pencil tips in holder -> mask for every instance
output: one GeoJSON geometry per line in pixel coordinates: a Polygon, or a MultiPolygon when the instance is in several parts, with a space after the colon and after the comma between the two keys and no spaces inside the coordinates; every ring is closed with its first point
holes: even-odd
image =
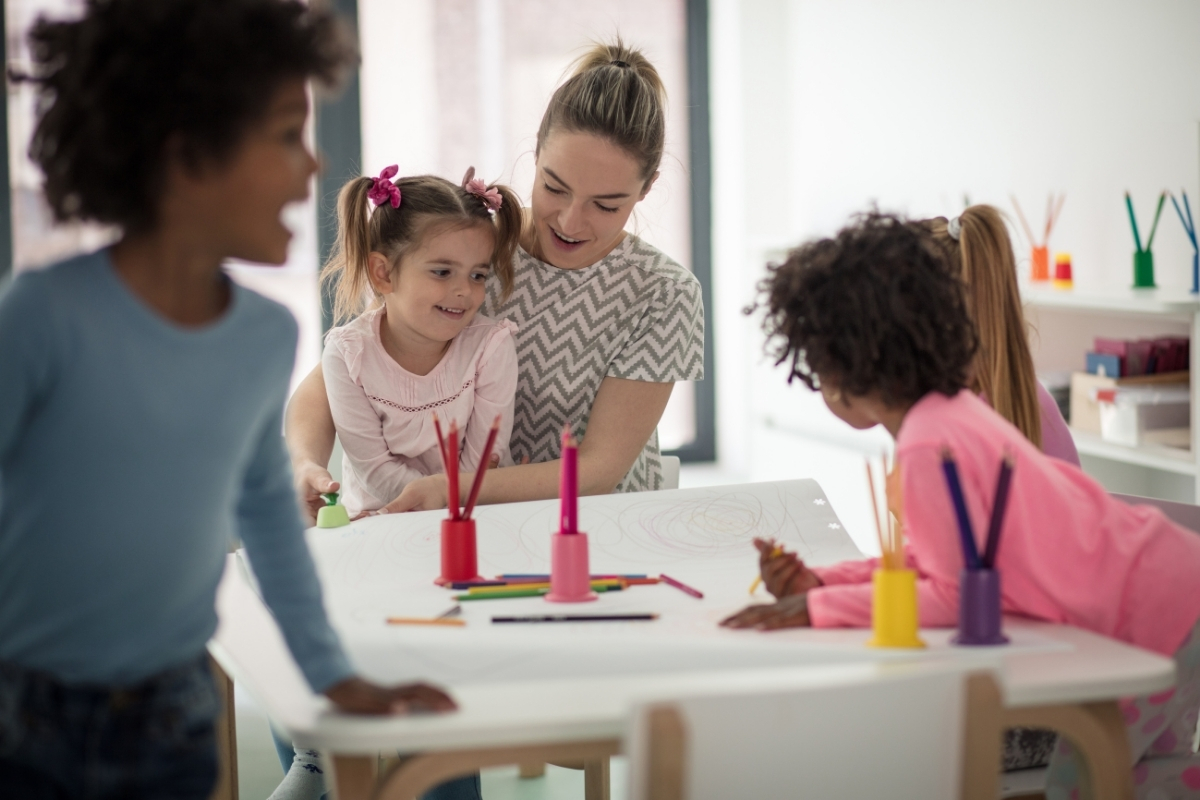
{"type": "Polygon", "coordinates": [[[338,493],[330,492],[322,495],[327,505],[318,510],[316,524],[318,528],[334,528],[349,525],[350,521],[348,513],[345,507],[338,503],[338,493]]]}
{"type": "Polygon", "coordinates": [[[918,615],[915,571],[905,569],[879,569],[874,572],[873,578],[872,637],[867,646],[883,648],[925,648],[925,644],[918,636],[918,615]]]}
{"type": "Polygon", "coordinates": [[[1156,288],[1154,272],[1154,263],[1153,252],[1149,250],[1139,250],[1134,252],[1133,259],[1134,280],[1133,288],[1156,288]]]}
{"type": "Polygon", "coordinates": [[[456,582],[480,581],[484,579],[478,573],[475,520],[471,519],[444,519],[441,524],[440,552],[441,574],[434,582],[439,585],[445,585],[456,582]]]}
{"type": "Polygon", "coordinates": [[[1007,644],[1009,640],[1002,632],[1002,614],[999,572],[994,569],[965,569],[960,572],[958,634],[951,640],[954,644],[970,646],[991,646],[1007,644]]]}
{"type": "Polygon", "coordinates": [[[570,603],[594,601],[598,595],[591,590],[588,537],[585,533],[554,533],[552,537],[550,591],[544,596],[548,602],[570,603]]]}

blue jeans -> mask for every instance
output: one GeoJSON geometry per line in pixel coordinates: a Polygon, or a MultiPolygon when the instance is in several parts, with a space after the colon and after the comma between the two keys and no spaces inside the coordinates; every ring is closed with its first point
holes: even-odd
{"type": "Polygon", "coordinates": [[[206,656],[202,656],[131,686],[66,685],[47,674],[0,661],[0,795],[33,800],[145,798],[180,800],[206,800],[214,789],[218,773],[215,727],[219,701],[206,656]]]}
{"type": "MultiPolygon", "coordinates": [[[[421,800],[482,800],[480,778],[479,773],[448,781],[435,787],[422,796],[421,800]]],[[[294,746],[272,728],[271,731],[276,751],[285,774],[291,766],[294,758],[294,746]]]]}

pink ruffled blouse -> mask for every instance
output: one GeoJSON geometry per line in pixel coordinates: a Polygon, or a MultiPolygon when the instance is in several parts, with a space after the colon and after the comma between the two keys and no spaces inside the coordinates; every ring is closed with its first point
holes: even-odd
{"type": "Polygon", "coordinates": [[[451,421],[457,421],[460,431],[460,469],[470,473],[477,469],[493,421],[498,414],[502,423],[494,450],[502,466],[513,465],[509,449],[517,378],[516,325],[478,314],[454,340],[437,366],[426,375],[416,375],[403,368],[384,350],[380,334],[383,308],[366,312],[352,322],[327,333],[322,363],[331,412],[344,453],[341,501],[351,515],[379,509],[398,496],[407,484],[421,477],[444,472],[432,417],[436,411],[445,432],[451,421]]]}

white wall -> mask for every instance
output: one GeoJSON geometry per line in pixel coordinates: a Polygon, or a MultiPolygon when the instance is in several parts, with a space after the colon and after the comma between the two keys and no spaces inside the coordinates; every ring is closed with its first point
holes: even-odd
{"type": "MultiPolygon", "coordinates": [[[[851,214],[877,202],[881,208],[919,216],[952,215],[962,207],[964,196],[1012,211],[1007,197],[1014,192],[1037,229],[1049,191],[1066,191],[1066,204],[1050,248],[1072,253],[1079,290],[1129,284],[1133,246],[1123,204],[1123,191],[1132,191],[1144,241],[1157,192],[1186,186],[1195,203],[1200,160],[1200,2],[1096,2],[1013,0],[988,3],[941,0],[712,0],[710,41],[712,57],[715,217],[715,321],[719,375],[718,406],[722,467],[728,477],[756,478],[829,473],[837,452],[855,461],[847,447],[813,448],[812,437],[877,448],[887,437],[854,434],[828,414],[811,392],[785,383],[783,371],[765,364],[757,325],[741,315],[768,258],[809,237],[832,233],[851,214]],[[767,426],[767,418],[809,437],[795,437],[767,426]]],[[[1154,246],[1159,284],[1183,288],[1189,284],[1191,249],[1168,202],[1154,246]]],[[[1028,242],[1014,229],[1018,258],[1027,270],[1028,242]]]]}

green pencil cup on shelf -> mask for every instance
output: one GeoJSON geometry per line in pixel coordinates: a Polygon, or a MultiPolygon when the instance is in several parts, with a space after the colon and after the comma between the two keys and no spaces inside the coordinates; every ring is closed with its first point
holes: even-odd
{"type": "Polygon", "coordinates": [[[317,528],[333,528],[349,525],[350,521],[346,508],[338,502],[338,495],[335,491],[322,495],[327,505],[320,508],[317,515],[317,528]]]}
{"type": "Polygon", "coordinates": [[[1149,250],[1137,250],[1133,255],[1134,288],[1155,288],[1154,265],[1153,252],[1149,250]]]}

